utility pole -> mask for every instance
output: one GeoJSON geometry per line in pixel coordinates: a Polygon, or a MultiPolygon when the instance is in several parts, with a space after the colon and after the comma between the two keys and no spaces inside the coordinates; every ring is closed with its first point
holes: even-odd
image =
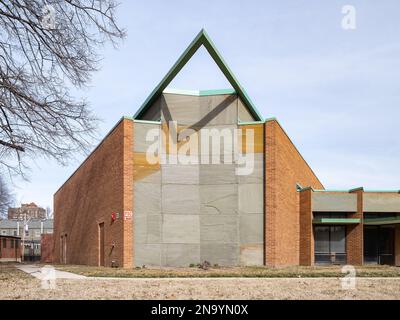
{"type": "Polygon", "coordinates": [[[26,227],[27,227],[29,222],[31,219],[30,217],[27,221],[27,215],[25,212],[23,215],[23,225],[22,242],[22,248],[21,250],[22,254],[21,261],[24,262],[25,243],[25,239],[26,227]]]}

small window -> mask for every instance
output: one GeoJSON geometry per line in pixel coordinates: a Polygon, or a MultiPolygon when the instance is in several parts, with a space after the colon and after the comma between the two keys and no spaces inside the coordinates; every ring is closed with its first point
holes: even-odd
{"type": "Polygon", "coordinates": [[[17,236],[17,230],[14,230],[13,233],[14,236],[17,236]]]}
{"type": "Polygon", "coordinates": [[[3,241],[3,248],[6,248],[7,246],[7,239],[4,238],[3,241]]]}
{"type": "Polygon", "coordinates": [[[1,230],[1,235],[7,235],[7,230],[1,230]]]}
{"type": "Polygon", "coordinates": [[[10,242],[10,248],[14,248],[14,239],[11,239],[10,242]]]}

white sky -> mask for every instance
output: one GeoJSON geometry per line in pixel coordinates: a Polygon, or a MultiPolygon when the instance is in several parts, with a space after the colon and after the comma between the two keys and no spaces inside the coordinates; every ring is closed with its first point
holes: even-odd
{"type": "MultiPolygon", "coordinates": [[[[259,1],[191,1],[122,1],[118,12],[119,24],[127,29],[128,35],[118,50],[107,48],[101,49],[104,55],[102,70],[94,74],[89,88],[76,94],[87,98],[96,115],[102,119],[99,130],[99,138],[105,135],[123,115],[132,116],[201,28],[205,28],[221,53],[264,117],[277,117],[304,157],[327,188],[338,189],[362,186],[368,189],[400,189],[400,146],[398,141],[400,116],[400,1],[357,0],[339,1],[301,0],[259,1]],[[342,5],[353,5],[356,10],[356,30],[341,29],[342,5]]],[[[15,180],[17,202],[35,202],[45,207],[52,206],[52,195],[77,167],[84,157],[77,154],[77,159],[64,168],[55,162],[39,159],[33,163],[29,182],[15,180]]],[[[205,51],[201,50],[173,82],[172,87],[183,89],[209,89],[230,87],[205,51]]]]}

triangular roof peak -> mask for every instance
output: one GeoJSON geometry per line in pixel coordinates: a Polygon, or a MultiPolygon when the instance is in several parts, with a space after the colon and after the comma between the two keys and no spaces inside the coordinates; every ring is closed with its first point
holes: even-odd
{"type": "Polygon", "coordinates": [[[212,58],[234,89],[242,101],[249,110],[253,117],[258,121],[263,121],[262,117],[243,88],[238,81],[218,51],[210,38],[204,29],[202,29],[183,53],[157,86],[151,93],[133,117],[135,119],[139,118],[156,100],[160,96],[164,90],[202,45],[204,46],[212,58]]]}

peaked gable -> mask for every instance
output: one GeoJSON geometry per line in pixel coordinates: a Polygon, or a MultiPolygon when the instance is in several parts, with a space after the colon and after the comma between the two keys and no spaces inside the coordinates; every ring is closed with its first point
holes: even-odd
{"type": "Polygon", "coordinates": [[[257,121],[263,121],[262,117],[247,94],[234,75],[220,54],[204,29],[202,29],[168,72],[161,81],[151,93],[136,113],[133,118],[136,119],[140,118],[145,112],[156,100],[160,96],[164,90],[202,45],[204,46],[221,71],[230,83],[244,104],[255,119],[257,121]]]}

